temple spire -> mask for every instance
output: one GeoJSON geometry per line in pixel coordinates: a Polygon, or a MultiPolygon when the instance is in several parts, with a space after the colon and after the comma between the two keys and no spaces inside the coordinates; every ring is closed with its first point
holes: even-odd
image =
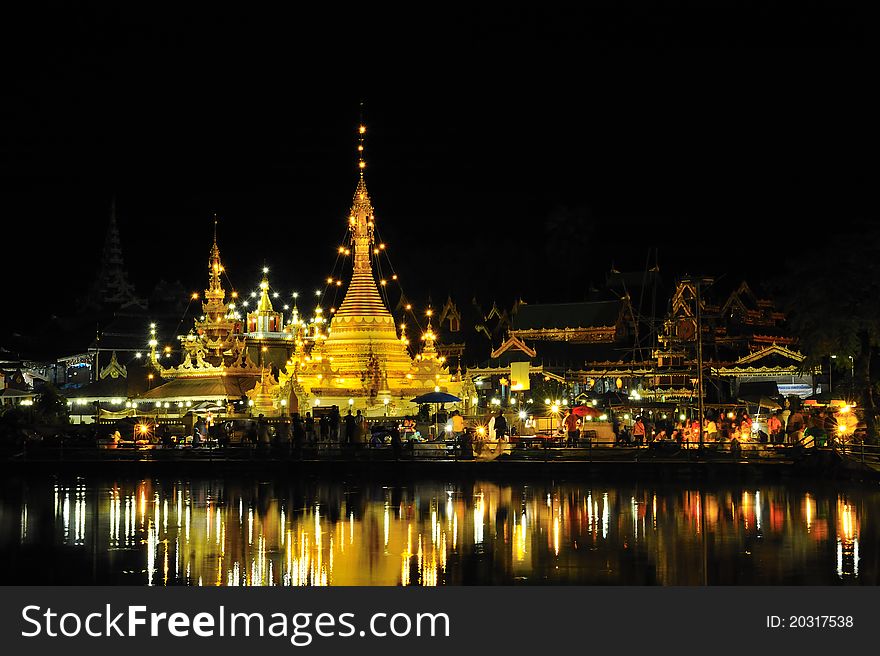
{"type": "Polygon", "coordinates": [[[269,295],[268,267],[263,267],[263,277],[261,283],[260,282],[261,295],[258,307],[258,312],[273,312],[274,310],[269,295]]]}
{"type": "Polygon", "coordinates": [[[221,279],[221,274],[224,270],[221,262],[219,249],[217,241],[217,229],[218,219],[216,213],[214,215],[214,237],[209,260],[209,287],[207,292],[213,294],[221,294],[220,300],[226,295],[223,293],[221,279]]]}
{"type": "Polygon", "coordinates": [[[111,199],[109,220],[101,258],[101,264],[97,279],[93,286],[88,303],[92,307],[111,306],[122,306],[133,303],[143,306],[143,302],[136,297],[133,285],[128,280],[124,264],[120,237],[117,223],[116,210],[116,199],[114,195],[111,199]]]}
{"type": "Polygon", "coordinates": [[[365,156],[365,148],[364,143],[365,139],[366,127],[363,116],[363,100],[360,104],[360,118],[358,132],[358,143],[357,147],[358,155],[358,166],[360,179],[363,180],[364,176],[364,171],[366,167],[365,156]]]}
{"type": "Polygon", "coordinates": [[[382,317],[393,325],[393,320],[378,291],[374,277],[371,258],[374,238],[374,229],[375,223],[373,211],[363,172],[365,165],[363,157],[363,142],[366,126],[361,123],[358,128],[359,169],[360,173],[349,217],[349,228],[353,245],[353,275],[349,287],[341,305],[335,316],[382,317]]]}

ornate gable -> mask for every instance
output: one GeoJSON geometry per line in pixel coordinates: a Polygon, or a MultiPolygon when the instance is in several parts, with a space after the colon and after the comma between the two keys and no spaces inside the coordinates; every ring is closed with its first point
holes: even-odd
{"type": "Polygon", "coordinates": [[[498,358],[505,352],[511,349],[515,349],[523,352],[531,358],[536,358],[536,350],[531,348],[523,341],[515,335],[512,335],[496,349],[492,351],[491,358],[498,358]]]}
{"type": "Polygon", "coordinates": [[[126,367],[118,362],[116,350],[115,349],[112,353],[111,359],[107,366],[102,369],[99,373],[99,380],[105,380],[108,376],[114,379],[121,377],[122,378],[127,378],[127,371],[126,367]]]}
{"type": "Polygon", "coordinates": [[[753,364],[761,360],[767,359],[776,356],[786,359],[795,363],[800,363],[804,361],[806,356],[798,352],[773,343],[772,345],[749,354],[737,360],[735,365],[744,365],[753,364]]]}

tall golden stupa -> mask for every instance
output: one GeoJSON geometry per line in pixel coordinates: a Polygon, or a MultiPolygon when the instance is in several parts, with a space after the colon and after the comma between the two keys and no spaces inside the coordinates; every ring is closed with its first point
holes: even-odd
{"type": "Polygon", "coordinates": [[[279,393],[289,398],[291,409],[296,405],[303,413],[308,407],[338,405],[343,415],[347,408],[360,409],[368,416],[399,415],[415,410],[410,398],[437,389],[455,394],[462,384],[452,379],[434,348],[434,334],[429,321],[422,337],[425,345],[420,354],[410,357],[404,323],[399,332],[393,316],[379,292],[371,258],[385,245],[375,245],[375,217],[364,176],[365,165],[363,140],[366,129],[362,124],[359,128],[358,158],[359,176],[348,221],[349,248],[341,247],[340,253],[353,253],[353,273],[342,303],[332,316],[325,334],[319,327],[326,324],[323,308],[317,306],[315,313],[318,326],[309,350],[304,343],[279,376],[279,393]]]}

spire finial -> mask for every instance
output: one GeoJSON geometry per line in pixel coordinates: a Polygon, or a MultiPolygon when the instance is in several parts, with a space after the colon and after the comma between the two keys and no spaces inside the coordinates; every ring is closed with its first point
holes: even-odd
{"type": "Polygon", "coordinates": [[[360,118],[358,130],[358,143],[357,147],[358,153],[358,162],[359,174],[362,180],[364,176],[364,170],[366,166],[365,159],[365,154],[364,143],[366,130],[366,126],[364,120],[364,111],[363,113],[364,102],[360,101],[360,118]]]}
{"type": "Polygon", "coordinates": [[[213,213],[214,225],[214,239],[209,258],[209,289],[207,290],[218,294],[225,294],[222,289],[221,276],[224,270],[220,258],[220,254],[217,239],[217,227],[218,221],[217,214],[213,213]]]}

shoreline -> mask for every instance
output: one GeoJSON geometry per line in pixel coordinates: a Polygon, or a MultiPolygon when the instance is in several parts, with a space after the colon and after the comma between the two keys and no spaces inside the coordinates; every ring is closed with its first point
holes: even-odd
{"type": "Polygon", "coordinates": [[[641,452],[622,454],[611,449],[595,449],[588,454],[571,452],[508,454],[489,460],[403,457],[397,461],[385,453],[367,450],[334,458],[302,457],[255,452],[231,453],[179,451],[155,452],[121,451],[114,453],[99,450],[79,451],[72,457],[59,452],[0,460],[0,470],[6,479],[17,474],[76,473],[88,474],[105,473],[152,476],[165,475],[223,476],[241,474],[270,474],[277,477],[324,477],[331,481],[350,477],[393,476],[408,478],[429,477],[457,479],[492,478],[590,479],[609,478],[670,481],[779,481],[807,479],[817,481],[874,484],[880,481],[880,472],[866,464],[845,458],[830,449],[802,453],[795,457],[756,457],[735,459],[727,453],[698,455],[694,452],[680,452],[673,456],[641,452]],[[622,460],[621,456],[634,455],[622,460]]]}

